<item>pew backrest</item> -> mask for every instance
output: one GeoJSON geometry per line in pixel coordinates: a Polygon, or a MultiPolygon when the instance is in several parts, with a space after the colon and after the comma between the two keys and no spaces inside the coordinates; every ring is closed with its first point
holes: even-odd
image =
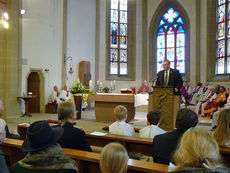
{"type": "MultiPolygon", "coordinates": [[[[63,148],[63,150],[66,154],[77,162],[79,170],[80,173],[88,172],[89,173],[100,173],[100,165],[99,167],[100,154],[98,153],[89,152],[72,149],[69,149],[63,148]]],[[[150,162],[146,162],[137,160],[129,159],[128,164],[128,172],[133,173],[139,172],[142,173],[152,172],[155,173],[164,173],[168,172],[168,165],[154,163],[150,162]]],[[[4,153],[8,158],[9,156],[10,164],[11,165],[15,163],[24,157],[27,154],[21,151],[21,147],[23,142],[22,140],[12,139],[8,139],[8,140],[1,144],[2,149],[4,153]]]]}

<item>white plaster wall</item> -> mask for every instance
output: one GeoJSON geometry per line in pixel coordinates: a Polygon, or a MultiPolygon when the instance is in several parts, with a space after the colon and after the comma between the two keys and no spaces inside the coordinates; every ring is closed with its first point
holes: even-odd
{"type": "MultiPolygon", "coordinates": [[[[96,14],[96,0],[68,0],[67,3],[67,51],[66,56],[72,56],[73,60],[73,68],[74,72],[72,75],[67,72],[67,80],[66,82],[68,87],[71,87],[73,83],[77,80],[78,76],[78,65],[80,61],[91,61],[91,77],[94,84],[95,76],[95,48],[96,14]]],[[[68,67],[70,62],[68,60],[67,65],[67,71],[69,71],[68,67]]]]}
{"type": "Polygon", "coordinates": [[[22,58],[27,60],[27,64],[22,66],[22,89],[21,94],[27,91],[27,79],[30,69],[35,69],[44,71],[45,69],[49,69],[49,73],[45,73],[45,101],[47,102],[50,95],[51,95],[53,86],[56,85],[61,87],[61,77],[62,55],[62,11],[63,7],[62,4],[62,0],[47,0],[43,1],[39,0],[22,0],[22,8],[26,10],[26,14],[22,15],[22,58]]]}
{"type": "MultiPolygon", "coordinates": [[[[120,89],[125,88],[129,88],[136,85],[137,89],[141,84],[142,80],[142,0],[138,0],[137,2],[136,0],[136,35],[135,33],[136,39],[136,79],[133,81],[116,81],[116,85],[115,92],[120,92],[120,89]]],[[[100,9],[98,18],[99,24],[99,35],[99,40],[96,41],[99,45],[99,65],[95,68],[99,68],[99,76],[98,78],[101,83],[102,81],[102,87],[111,85],[111,81],[106,80],[106,34],[107,36],[106,29],[106,1],[104,0],[99,0],[100,9]]]]}

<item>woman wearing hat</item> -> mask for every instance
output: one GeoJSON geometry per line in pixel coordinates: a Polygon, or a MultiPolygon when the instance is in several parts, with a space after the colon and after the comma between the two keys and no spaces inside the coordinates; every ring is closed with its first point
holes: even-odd
{"type": "Polygon", "coordinates": [[[29,153],[21,160],[13,165],[10,169],[10,173],[47,173],[52,171],[52,173],[74,173],[78,172],[78,170],[75,161],[70,158],[66,155],[65,155],[60,146],[57,142],[60,137],[61,137],[63,133],[63,129],[60,127],[51,128],[46,121],[38,121],[32,124],[31,124],[27,131],[27,138],[24,142],[22,146],[22,151],[29,153]]]}

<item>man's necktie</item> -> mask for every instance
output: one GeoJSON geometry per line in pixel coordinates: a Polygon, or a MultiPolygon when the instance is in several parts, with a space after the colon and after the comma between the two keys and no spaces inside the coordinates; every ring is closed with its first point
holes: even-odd
{"type": "Polygon", "coordinates": [[[165,71],[165,78],[164,82],[165,86],[168,86],[168,71],[165,71]]]}

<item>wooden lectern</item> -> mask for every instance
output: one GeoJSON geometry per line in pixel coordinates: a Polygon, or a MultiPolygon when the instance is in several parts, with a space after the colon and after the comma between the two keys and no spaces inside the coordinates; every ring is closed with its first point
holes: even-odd
{"type": "Polygon", "coordinates": [[[173,88],[171,87],[162,87],[158,86],[160,87],[153,87],[153,94],[150,94],[149,97],[149,102],[148,111],[154,110],[158,110],[160,111],[162,115],[161,122],[159,126],[160,127],[165,130],[168,131],[170,131],[174,129],[175,127],[175,123],[177,112],[180,108],[180,96],[178,95],[174,95],[173,92],[173,88]]]}

